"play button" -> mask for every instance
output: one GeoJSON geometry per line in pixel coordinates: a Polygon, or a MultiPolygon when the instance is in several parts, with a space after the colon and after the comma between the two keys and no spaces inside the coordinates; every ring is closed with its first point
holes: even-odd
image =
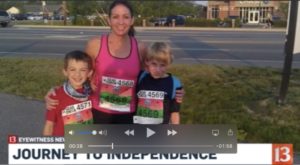
{"type": "Polygon", "coordinates": [[[148,128],[147,127],[146,136],[148,138],[155,134],[156,132],[148,128]]]}

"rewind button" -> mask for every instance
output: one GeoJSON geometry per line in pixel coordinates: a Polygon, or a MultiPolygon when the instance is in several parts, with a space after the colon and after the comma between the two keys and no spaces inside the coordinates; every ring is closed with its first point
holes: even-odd
{"type": "Polygon", "coordinates": [[[124,132],[127,136],[134,136],[134,130],[131,130],[129,129],[124,132]]]}

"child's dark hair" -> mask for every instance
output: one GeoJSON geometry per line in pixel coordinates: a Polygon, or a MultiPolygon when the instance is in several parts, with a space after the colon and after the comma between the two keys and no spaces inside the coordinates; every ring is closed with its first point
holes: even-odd
{"type": "Polygon", "coordinates": [[[92,58],[89,56],[84,52],[79,50],[74,50],[76,51],[72,51],[66,54],[64,58],[64,68],[67,69],[69,60],[73,59],[77,61],[82,61],[87,63],[88,65],[88,69],[90,70],[94,69],[93,68],[92,58]]]}
{"type": "MultiPolygon", "coordinates": [[[[111,13],[113,8],[118,5],[122,5],[126,7],[130,12],[132,18],[133,16],[133,9],[130,3],[126,0],[114,0],[116,1],[112,1],[114,2],[110,5],[108,13],[109,15],[109,17],[111,17],[111,13]]],[[[130,36],[134,36],[135,34],[135,30],[133,26],[134,25],[132,25],[129,30],[128,35],[130,36]]]]}

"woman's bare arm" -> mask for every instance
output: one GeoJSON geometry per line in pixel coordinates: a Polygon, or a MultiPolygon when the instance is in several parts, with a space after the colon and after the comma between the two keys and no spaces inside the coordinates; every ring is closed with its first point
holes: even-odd
{"type": "Polygon", "coordinates": [[[99,37],[94,37],[90,39],[87,43],[85,48],[85,52],[93,59],[93,63],[94,63],[96,58],[98,55],[100,48],[101,42],[101,38],[99,37]]]}
{"type": "Polygon", "coordinates": [[[144,61],[147,51],[147,45],[143,42],[138,42],[138,48],[140,60],[141,68],[144,69],[145,69],[144,66],[144,61]]]}

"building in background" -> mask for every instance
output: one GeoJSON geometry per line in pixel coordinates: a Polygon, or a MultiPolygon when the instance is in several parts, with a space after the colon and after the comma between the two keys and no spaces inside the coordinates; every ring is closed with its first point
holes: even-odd
{"type": "Polygon", "coordinates": [[[244,0],[226,0],[222,1],[208,1],[207,8],[207,19],[222,19],[222,20],[226,18],[238,18],[240,19],[242,23],[248,24],[252,24],[265,23],[269,16],[270,17],[278,19],[284,20],[287,18],[283,18],[283,14],[280,12],[283,12],[279,10],[281,3],[288,3],[288,1],[281,1],[259,0],[256,1],[252,0],[246,1],[244,0]]]}
{"type": "Polygon", "coordinates": [[[21,13],[19,12],[21,11],[17,8],[13,6],[11,7],[10,8],[6,10],[10,15],[17,14],[21,13]]]}

